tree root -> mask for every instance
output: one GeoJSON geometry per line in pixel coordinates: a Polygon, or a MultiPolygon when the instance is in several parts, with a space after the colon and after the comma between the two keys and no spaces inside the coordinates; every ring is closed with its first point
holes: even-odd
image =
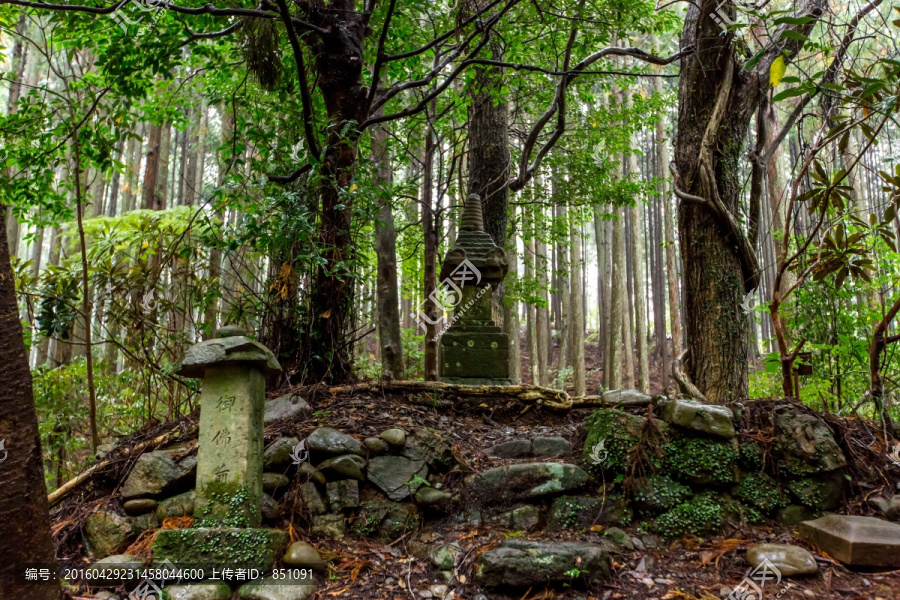
{"type": "Polygon", "coordinates": [[[691,397],[701,401],[707,401],[702,392],[695,386],[688,375],[683,369],[683,362],[689,350],[687,349],[672,361],[672,374],[682,392],[691,397]]]}

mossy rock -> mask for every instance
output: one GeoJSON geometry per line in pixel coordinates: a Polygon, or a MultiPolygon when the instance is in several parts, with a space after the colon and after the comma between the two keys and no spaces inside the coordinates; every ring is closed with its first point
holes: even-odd
{"type": "Polygon", "coordinates": [[[791,405],[780,406],[775,426],[776,439],[773,450],[778,458],[780,472],[800,477],[833,471],[846,466],[846,458],[836,441],[829,427],[816,415],[803,412],[801,408],[791,405]]]}
{"type": "Polygon", "coordinates": [[[729,510],[722,503],[721,498],[711,494],[700,494],[688,501],[680,504],[660,515],[647,527],[667,539],[690,534],[704,534],[718,532],[723,526],[729,510]]]}
{"type": "Polygon", "coordinates": [[[583,452],[583,460],[588,470],[597,476],[602,471],[613,474],[624,474],[630,463],[630,456],[639,442],[646,418],[637,416],[615,409],[599,409],[585,419],[586,437],[583,452]],[[597,455],[606,457],[598,464],[595,459],[597,455]]]}
{"type": "Polygon", "coordinates": [[[665,445],[665,468],[676,478],[691,484],[708,485],[728,485],[737,483],[739,472],[738,466],[739,446],[736,439],[725,441],[690,435],[678,434],[670,430],[667,443],[665,445]]]}
{"type": "Polygon", "coordinates": [[[777,482],[764,472],[752,472],[745,475],[738,486],[732,492],[734,497],[768,515],[788,504],[788,498],[777,482]]]}
{"type": "Polygon", "coordinates": [[[670,509],[686,501],[693,495],[690,488],[665,476],[659,475],[651,475],[647,477],[636,480],[633,498],[633,506],[643,512],[656,513],[670,509]]]}
{"type": "Polygon", "coordinates": [[[751,472],[762,471],[764,466],[764,452],[762,448],[759,444],[752,442],[741,442],[739,448],[739,464],[740,468],[747,472],[751,472]]]}
{"type": "Polygon", "coordinates": [[[167,559],[175,565],[188,567],[232,565],[252,566],[267,571],[281,555],[288,542],[288,535],[285,531],[259,528],[191,528],[159,530],[152,544],[154,563],[160,563],[167,559]]]}
{"type": "Polygon", "coordinates": [[[156,516],[161,521],[170,517],[180,517],[193,515],[195,506],[196,492],[192,490],[166,499],[160,502],[156,510],[156,516]]]}
{"type": "Polygon", "coordinates": [[[592,496],[575,496],[569,495],[556,498],[551,505],[548,517],[547,528],[552,530],[569,529],[579,530],[588,528],[596,524],[616,523],[626,525],[631,522],[632,512],[624,498],[616,494],[608,494],[605,498],[592,496]]]}
{"type": "Polygon", "coordinates": [[[817,511],[834,509],[840,504],[843,494],[846,480],[843,474],[839,472],[833,472],[800,479],[788,483],[788,489],[799,504],[817,511]]]}
{"type": "Polygon", "coordinates": [[[395,539],[418,526],[418,515],[412,506],[398,502],[384,501],[365,502],[361,507],[359,512],[351,527],[351,532],[358,537],[376,537],[386,539],[395,539]]]}

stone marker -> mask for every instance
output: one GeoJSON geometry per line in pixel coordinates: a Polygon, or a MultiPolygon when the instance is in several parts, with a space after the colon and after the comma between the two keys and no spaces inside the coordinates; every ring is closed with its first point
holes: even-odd
{"type": "Polygon", "coordinates": [[[189,348],[178,370],[178,375],[202,378],[196,494],[194,510],[195,528],[183,530],[160,530],[154,542],[154,558],[157,563],[168,557],[173,563],[195,566],[199,564],[216,565],[243,563],[269,568],[286,543],[286,532],[259,528],[262,519],[263,425],[266,376],[279,373],[281,368],[274,355],[263,345],[247,337],[244,331],[236,327],[224,327],[218,331],[215,338],[197,344],[189,348]],[[239,556],[228,549],[236,545],[243,549],[239,556]]]}
{"type": "Polygon", "coordinates": [[[508,261],[505,251],[494,243],[490,235],[484,231],[481,200],[477,194],[470,194],[466,201],[456,241],[444,260],[440,276],[442,281],[455,288],[456,301],[452,323],[440,340],[439,368],[441,381],[455,384],[508,385],[512,383],[509,377],[509,338],[492,319],[492,291],[502,282],[508,271],[508,261]]]}
{"type": "Polygon", "coordinates": [[[900,568],[900,525],[873,517],[829,514],[815,520],[802,522],[799,527],[800,536],[816,544],[819,548],[830,556],[848,565],[863,567],[900,568]]]}

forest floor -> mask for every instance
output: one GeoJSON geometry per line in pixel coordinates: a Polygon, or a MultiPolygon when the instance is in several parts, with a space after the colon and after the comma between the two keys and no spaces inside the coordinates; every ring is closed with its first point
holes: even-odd
{"type": "MultiPolygon", "coordinates": [[[[388,543],[360,539],[325,540],[312,537],[303,516],[290,512],[290,493],[282,501],[296,537],[313,543],[332,566],[329,579],[319,584],[316,599],[344,598],[372,600],[419,600],[430,585],[447,583],[421,551],[452,541],[461,546],[464,557],[449,585],[459,599],[471,599],[481,592],[491,600],[561,599],[712,600],[728,596],[729,588],[738,585],[750,569],[744,558],[746,546],[761,541],[792,543],[814,551],[820,566],[817,576],[786,579],[778,585],[766,585],[763,597],[862,600],[887,600],[900,598],[900,572],[876,572],[851,571],[819,553],[790,530],[776,527],[735,526],[727,534],[708,538],[689,537],[668,542],[646,550],[628,550],[614,556],[614,573],[604,585],[592,588],[520,589],[502,593],[495,590],[484,590],[473,584],[475,559],[510,536],[521,539],[599,541],[604,533],[600,526],[583,533],[537,531],[523,534],[496,527],[467,525],[454,516],[441,521],[428,521],[420,528],[388,543]]],[[[474,405],[444,396],[445,406],[428,406],[422,396],[361,394],[341,396],[306,394],[314,412],[306,419],[276,423],[266,428],[266,443],[285,434],[304,439],[314,428],[326,425],[357,436],[373,436],[388,428],[399,427],[408,430],[424,427],[438,429],[452,445],[460,468],[450,472],[444,481],[452,489],[469,470],[478,471],[505,462],[487,457],[485,450],[497,442],[525,435],[560,435],[570,440],[575,448],[581,448],[580,425],[590,408],[558,414],[513,400],[474,405]]],[[[82,552],[74,524],[77,509],[74,497],[65,503],[55,516],[60,553],[72,558],[82,552]]],[[[640,537],[634,527],[623,527],[629,534],[640,537]]],[[[97,505],[81,497],[80,505],[97,505]]],[[[98,503],[101,490],[92,485],[98,503]]],[[[579,462],[578,455],[563,460],[579,462]]],[[[854,512],[866,512],[857,504],[854,512]]]]}

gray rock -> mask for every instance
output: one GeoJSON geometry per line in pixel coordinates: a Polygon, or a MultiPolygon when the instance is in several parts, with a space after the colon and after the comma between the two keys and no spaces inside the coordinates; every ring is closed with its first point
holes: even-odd
{"type": "Polygon", "coordinates": [[[754,569],[760,567],[766,559],[784,576],[815,574],[818,570],[817,564],[812,554],[801,547],[785,544],[760,543],[750,546],[747,550],[747,560],[754,569]]]}
{"type": "Polygon", "coordinates": [[[155,512],[151,512],[149,513],[145,513],[132,518],[133,528],[134,532],[139,534],[146,530],[160,528],[161,522],[157,517],[155,512]]]}
{"type": "Polygon", "coordinates": [[[327,573],[327,565],[322,559],[318,551],[310,543],[299,541],[290,545],[284,555],[282,560],[285,566],[291,567],[310,568],[321,573],[327,573]]]}
{"type": "Polygon", "coordinates": [[[897,520],[900,515],[900,495],[893,495],[889,497],[879,497],[870,500],[870,503],[880,510],[888,520],[897,520]]]}
{"type": "Polygon", "coordinates": [[[365,459],[352,454],[332,458],[324,461],[317,466],[318,471],[322,473],[328,481],[339,480],[349,478],[355,479],[359,481],[364,481],[365,477],[364,472],[366,465],[365,459]]]}
{"type": "Polygon", "coordinates": [[[318,515],[327,512],[327,506],[315,483],[311,482],[303,483],[299,488],[299,493],[305,507],[314,515],[318,515]]]}
{"type": "Polygon", "coordinates": [[[282,515],[282,511],[280,505],[273,497],[268,494],[263,494],[262,498],[261,511],[262,519],[269,521],[277,521],[282,515]]]}
{"type": "Polygon", "coordinates": [[[343,539],[346,529],[346,523],[343,515],[324,514],[313,517],[311,530],[314,535],[330,539],[343,539]]]}
{"type": "Polygon", "coordinates": [[[800,504],[819,511],[835,509],[839,506],[843,495],[846,480],[842,472],[833,472],[823,473],[788,482],[787,487],[791,494],[800,504]]]}
{"type": "Polygon", "coordinates": [[[455,507],[453,496],[450,492],[444,490],[440,490],[427,486],[422,486],[413,496],[416,504],[428,510],[444,514],[450,513],[455,507]]]}
{"type": "Polygon", "coordinates": [[[121,553],[133,541],[137,534],[134,530],[133,521],[126,517],[112,511],[104,509],[98,509],[86,519],[84,527],[84,537],[87,550],[93,557],[105,557],[121,553]]]}
{"type": "Polygon", "coordinates": [[[123,502],[123,508],[127,514],[134,516],[150,512],[155,510],[158,504],[157,500],[151,499],[134,499],[123,502]]]}
{"type": "Polygon", "coordinates": [[[517,531],[530,531],[536,528],[540,520],[540,511],[536,506],[530,505],[526,505],[514,509],[509,512],[509,516],[508,525],[510,529],[517,531]]]}
{"type": "Polygon", "coordinates": [[[353,524],[353,534],[363,537],[373,536],[385,539],[395,540],[416,526],[418,522],[418,517],[414,509],[409,504],[387,501],[372,501],[363,504],[353,524]]]}
{"type": "Polygon", "coordinates": [[[586,484],[588,479],[587,473],[579,467],[571,464],[546,462],[547,463],[523,463],[497,467],[466,477],[466,486],[477,500],[488,503],[498,503],[535,498],[578,490],[586,484]]]}
{"type": "Polygon", "coordinates": [[[778,458],[779,467],[783,473],[801,476],[831,471],[844,467],[847,463],[844,455],[826,424],[815,415],[804,412],[800,408],[790,405],[779,407],[779,411],[776,421],[776,440],[773,447],[774,453],[778,458]]]}
{"type": "Polygon", "coordinates": [[[232,597],[232,591],[229,585],[224,583],[193,583],[189,584],[171,585],[163,589],[163,600],[230,600],[232,597]]]}
{"type": "Polygon", "coordinates": [[[634,544],[630,536],[626,532],[619,528],[615,527],[609,527],[603,534],[608,537],[620,547],[631,550],[634,549],[634,544]]]}
{"type": "Polygon", "coordinates": [[[114,587],[120,585],[127,580],[115,577],[107,579],[101,579],[89,576],[94,573],[101,573],[105,568],[109,574],[112,568],[112,574],[115,574],[115,569],[132,569],[136,570],[144,567],[148,564],[147,560],[138,556],[126,554],[116,554],[96,561],[91,567],[96,570],[89,571],[85,581],[92,585],[114,587]]]}
{"type": "Polygon", "coordinates": [[[547,458],[556,457],[569,456],[572,452],[572,446],[570,442],[563,437],[555,436],[541,436],[531,439],[534,456],[547,458]]]}
{"type": "Polygon", "coordinates": [[[111,452],[116,448],[117,444],[115,443],[104,444],[98,445],[96,455],[97,459],[101,460],[107,456],[111,452]]]}
{"type": "Polygon", "coordinates": [[[196,494],[194,490],[165,499],[160,502],[156,510],[156,516],[161,521],[170,517],[180,517],[193,515],[195,506],[196,494]]]}
{"type": "Polygon", "coordinates": [[[452,571],[456,556],[460,553],[461,549],[459,545],[451,543],[440,546],[436,548],[430,553],[429,558],[432,564],[440,571],[452,571]]]}
{"type": "Polygon", "coordinates": [[[692,400],[674,399],[666,403],[663,410],[663,419],[673,425],[714,436],[729,439],[735,436],[735,430],[732,420],[734,416],[731,410],[725,406],[705,404],[692,400]]]}
{"type": "Polygon", "coordinates": [[[776,513],[776,522],[780,525],[787,527],[796,526],[802,522],[816,518],[816,514],[811,510],[804,506],[792,504],[779,509],[776,513]]]}
{"type": "Polygon", "coordinates": [[[445,598],[449,592],[449,587],[446,585],[440,584],[430,585],[428,589],[431,593],[433,597],[440,599],[445,598]]]}
{"type": "Polygon", "coordinates": [[[374,455],[381,455],[387,453],[389,449],[388,443],[383,440],[383,439],[375,437],[368,437],[363,440],[363,444],[370,453],[374,455]]]}
{"type": "Polygon", "coordinates": [[[298,468],[298,472],[302,479],[300,480],[311,481],[323,485],[326,483],[326,477],[308,462],[303,462],[298,468]]]}
{"type": "Polygon", "coordinates": [[[238,591],[238,595],[241,600],[308,600],[312,598],[316,588],[314,580],[305,581],[288,581],[275,579],[272,575],[265,578],[242,585],[238,591]]]}
{"type": "Polygon", "coordinates": [[[527,457],[533,455],[533,448],[531,440],[525,439],[516,439],[500,443],[488,448],[487,453],[490,456],[503,459],[513,459],[527,457]]]}
{"type": "Polygon", "coordinates": [[[385,442],[394,447],[403,448],[405,444],[407,435],[404,430],[397,428],[393,428],[383,432],[378,436],[385,442]]]}
{"type": "Polygon", "coordinates": [[[297,438],[291,437],[283,437],[278,439],[266,448],[263,455],[264,469],[273,472],[285,472],[294,462],[292,455],[294,448],[301,442],[297,438]]]}
{"type": "Polygon", "coordinates": [[[367,474],[370,481],[381,490],[392,500],[402,500],[410,496],[411,492],[416,491],[421,484],[415,480],[416,476],[424,480],[428,471],[423,460],[412,460],[408,458],[399,456],[381,456],[372,458],[369,463],[367,474]]]}
{"type": "Polygon", "coordinates": [[[125,500],[141,497],[163,497],[180,487],[184,487],[190,484],[195,479],[197,459],[196,454],[184,456],[184,449],[176,448],[145,453],[138,457],[121,490],[121,496],[125,500]]]}
{"type": "Polygon", "coordinates": [[[900,525],[885,520],[872,517],[829,514],[818,519],[801,523],[799,527],[799,536],[815,544],[828,555],[846,564],[859,567],[887,568],[894,569],[900,568],[900,525]]]}
{"type": "Polygon", "coordinates": [[[266,402],[265,406],[264,423],[267,424],[288,419],[293,419],[302,417],[311,413],[312,410],[306,400],[298,396],[294,396],[290,395],[284,395],[266,402]]]}
{"type": "Polygon", "coordinates": [[[547,528],[551,530],[572,529],[583,529],[598,524],[619,523],[630,518],[631,510],[623,497],[615,494],[607,494],[605,498],[585,495],[579,496],[566,495],[554,499],[550,508],[547,521],[547,528]]]}
{"type": "Polygon", "coordinates": [[[284,492],[290,484],[288,477],[280,473],[262,473],[262,480],[263,490],[267,493],[274,495],[277,492],[284,492]]]}
{"type": "Polygon", "coordinates": [[[450,443],[435,431],[424,429],[416,429],[413,434],[407,436],[402,455],[407,458],[417,461],[422,460],[434,471],[447,471],[455,464],[450,443]]]}
{"type": "Polygon", "coordinates": [[[206,340],[189,347],[176,371],[179,375],[195,378],[203,378],[207,366],[218,366],[237,363],[256,365],[268,375],[273,375],[281,372],[281,367],[274,355],[268,348],[244,335],[234,335],[206,340]]]}
{"type": "Polygon", "coordinates": [[[360,456],[365,456],[365,451],[361,443],[355,438],[328,427],[320,427],[313,431],[306,440],[308,448],[310,452],[322,457],[350,454],[354,454],[360,456]]]}
{"type": "Polygon", "coordinates": [[[353,479],[348,479],[328,483],[326,492],[330,508],[332,512],[338,512],[344,509],[358,507],[360,503],[359,492],[359,484],[357,480],[353,479]]]}
{"type": "Polygon", "coordinates": [[[602,393],[602,398],[604,403],[611,404],[623,403],[628,404],[639,404],[644,403],[649,404],[652,399],[651,396],[634,389],[627,389],[623,390],[609,390],[602,393]]]}
{"type": "Polygon", "coordinates": [[[568,583],[584,578],[596,585],[609,577],[611,565],[608,549],[596,544],[573,542],[539,542],[519,540],[506,540],[497,548],[483,553],[478,560],[474,580],[481,585],[492,588],[543,585],[550,583],[568,583]]]}

